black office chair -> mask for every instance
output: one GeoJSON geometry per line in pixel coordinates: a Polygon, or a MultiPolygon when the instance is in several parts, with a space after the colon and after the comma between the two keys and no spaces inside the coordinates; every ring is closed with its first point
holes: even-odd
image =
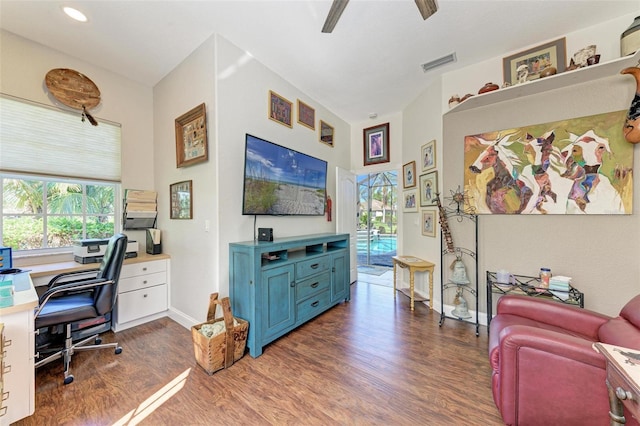
{"type": "Polygon", "coordinates": [[[48,290],[39,297],[39,305],[35,312],[36,344],[36,368],[63,357],[64,365],[64,384],[70,384],[74,378],[70,371],[71,356],[77,351],[97,349],[112,347],[118,355],[122,350],[117,343],[101,344],[99,334],[110,329],[112,312],[116,299],[118,281],[128,242],[127,236],[118,233],[109,240],[100,268],[90,271],[83,271],[59,274],[48,284],[48,290]],[[73,279],[74,275],[85,275],[92,271],[94,276],[81,279],[73,279]],[[93,340],[95,344],[85,345],[93,340]],[[59,343],[64,343],[60,349],[59,343]]]}

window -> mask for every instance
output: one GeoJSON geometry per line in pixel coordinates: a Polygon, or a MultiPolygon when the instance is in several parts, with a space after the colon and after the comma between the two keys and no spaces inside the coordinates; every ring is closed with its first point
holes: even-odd
{"type": "Polygon", "coordinates": [[[108,238],[120,227],[119,213],[121,132],[120,125],[99,119],[99,126],[92,126],[87,122],[82,122],[79,112],[64,110],[0,94],[0,213],[0,245],[9,246],[17,250],[54,249],[71,246],[74,240],[88,238],[108,238]]]}
{"type": "Polygon", "coordinates": [[[1,245],[8,246],[16,250],[51,249],[71,246],[74,240],[89,238],[108,238],[114,234],[116,221],[115,209],[118,191],[117,185],[112,183],[100,183],[77,180],[65,180],[32,176],[12,176],[3,174],[0,185],[2,190],[1,245]]]}

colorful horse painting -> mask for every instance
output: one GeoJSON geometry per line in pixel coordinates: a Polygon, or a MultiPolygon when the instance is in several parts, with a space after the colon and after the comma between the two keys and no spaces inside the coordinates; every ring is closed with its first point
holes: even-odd
{"type": "Polygon", "coordinates": [[[470,207],[481,214],[631,214],[633,203],[633,146],[626,142],[620,131],[620,124],[626,117],[626,110],[537,125],[467,136],[465,138],[465,190],[470,196],[470,207]]]}

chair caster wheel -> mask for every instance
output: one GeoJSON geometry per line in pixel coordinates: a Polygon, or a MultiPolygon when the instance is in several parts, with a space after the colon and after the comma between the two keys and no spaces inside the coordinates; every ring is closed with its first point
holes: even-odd
{"type": "Polygon", "coordinates": [[[64,382],[65,385],[67,385],[73,382],[74,378],[74,376],[72,375],[68,375],[70,376],[65,377],[64,382]]]}
{"type": "Polygon", "coordinates": [[[95,339],[95,343],[96,345],[100,345],[102,343],[102,339],[98,337],[98,338],[95,339]]]}
{"type": "Polygon", "coordinates": [[[120,354],[122,351],[122,347],[116,347],[115,352],[115,354],[120,354]]]}

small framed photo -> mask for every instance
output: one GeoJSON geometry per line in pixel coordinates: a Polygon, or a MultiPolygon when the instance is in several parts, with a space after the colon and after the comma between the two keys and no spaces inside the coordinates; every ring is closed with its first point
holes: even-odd
{"type": "Polygon", "coordinates": [[[436,237],[436,210],[422,210],[422,215],[421,228],[422,235],[432,237],[436,237]]]}
{"type": "Polygon", "coordinates": [[[277,122],[290,128],[292,128],[292,103],[283,97],[272,91],[269,91],[269,118],[277,122]]]}
{"type": "Polygon", "coordinates": [[[192,180],[178,182],[170,185],[170,219],[192,219],[192,180]]]}
{"type": "Polygon", "coordinates": [[[428,142],[421,147],[422,171],[425,172],[430,170],[436,168],[436,142],[437,141],[433,140],[428,142]]]}
{"type": "Polygon", "coordinates": [[[188,112],[179,117],[175,121],[176,145],[176,159],[178,168],[202,162],[208,160],[206,113],[205,103],[202,103],[188,112]]]}
{"type": "Polygon", "coordinates": [[[320,120],[319,128],[319,141],[328,145],[332,147],[334,146],[334,127],[330,125],[322,120],[320,120]]]}
{"type": "Polygon", "coordinates": [[[416,187],[416,162],[412,161],[403,165],[403,187],[407,188],[416,187]]]}
{"type": "Polygon", "coordinates": [[[364,166],[388,162],[390,161],[389,144],[389,122],[381,125],[371,127],[363,129],[364,149],[364,166]]]}
{"type": "Polygon", "coordinates": [[[437,205],[436,195],[438,191],[437,171],[432,172],[421,175],[419,179],[420,183],[419,185],[420,191],[420,206],[423,207],[433,206],[437,205]]]}
{"type": "Polygon", "coordinates": [[[404,212],[418,212],[417,199],[417,193],[415,189],[411,190],[403,191],[403,208],[404,212]]]}
{"type": "Polygon", "coordinates": [[[298,99],[297,101],[298,117],[298,123],[312,130],[315,130],[315,110],[311,107],[298,99]]]}
{"type": "Polygon", "coordinates": [[[566,68],[566,38],[561,38],[507,57],[503,58],[503,66],[504,82],[513,85],[533,80],[540,78],[540,72],[545,68],[550,66],[555,67],[558,73],[564,72],[566,68]]]}

